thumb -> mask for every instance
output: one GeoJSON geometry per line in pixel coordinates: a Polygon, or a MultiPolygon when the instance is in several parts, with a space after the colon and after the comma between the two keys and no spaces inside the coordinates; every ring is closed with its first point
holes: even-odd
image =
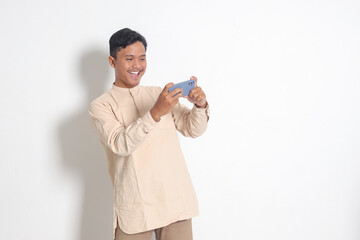
{"type": "Polygon", "coordinates": [[[191,75],[190,80],[195,80],[195,86],[197,86],[197,77],[193,76],[192,77],[191,75]]]}
{"type": "Polygon", "coordinates": [[[163,90],[163,91],[167,93],[170,88],[171,87],[175,84],[171,82],[167,84],[166,84],[163,90]]]}

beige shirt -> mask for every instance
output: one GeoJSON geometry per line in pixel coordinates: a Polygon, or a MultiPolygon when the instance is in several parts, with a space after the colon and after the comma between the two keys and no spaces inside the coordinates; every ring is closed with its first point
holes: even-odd
{"type": "Polygon", "coordinates": [[[194,106],[191,110],[178,103],[171,112],[161,118],[160,122],[155,122],[151,116],[150,111],[162,90],[160,87],[151,87],[137,86],[130,89],[117,87],[113,85],[112,89],[102,95],[91,103],[89,111],[90,118],[105,150],[114,191],[114,231],[118,223],[123,232],[130,234],[142,232],[165,226],[176,221],[191,218],[198,215],[198,203],[180,146],[176,130],[185,136],[196,137],[201,135],[206,129],[209,116],[208,108],[200,109],[194,106]]]}

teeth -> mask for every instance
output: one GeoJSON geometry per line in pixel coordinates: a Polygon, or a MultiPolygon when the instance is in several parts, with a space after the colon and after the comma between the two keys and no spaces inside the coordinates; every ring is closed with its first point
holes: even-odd
{"type": "Polygon", "coordinates": [[[140,72],[129,72],[132,74],[136,74],[136,75],[140,72]]]}

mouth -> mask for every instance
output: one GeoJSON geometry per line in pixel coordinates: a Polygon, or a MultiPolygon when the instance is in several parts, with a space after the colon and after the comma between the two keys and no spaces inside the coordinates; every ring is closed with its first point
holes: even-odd
{"type": "Polygon", "coordinates": [[[141,74],[142,71],[143,73],[143,70],[138,70],[140,71],[128,71],[128,73],[129,73],[131,77],[136,78],[141,74]]]}

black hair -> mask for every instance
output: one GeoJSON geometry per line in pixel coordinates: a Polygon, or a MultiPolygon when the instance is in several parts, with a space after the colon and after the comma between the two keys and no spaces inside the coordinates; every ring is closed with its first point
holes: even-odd
{"type": "Polygon", "coordinates": [[[116,59],[116,55],[119,50],[128,46],[138,41],[142,43],[144,46],[146,52],[147,47],[147,43],[145,38],[140,34],[139,33],[128,28],[123,28],[112,35],[109,41],[110,51],[110,55],[114,58],[116,59]]]}

